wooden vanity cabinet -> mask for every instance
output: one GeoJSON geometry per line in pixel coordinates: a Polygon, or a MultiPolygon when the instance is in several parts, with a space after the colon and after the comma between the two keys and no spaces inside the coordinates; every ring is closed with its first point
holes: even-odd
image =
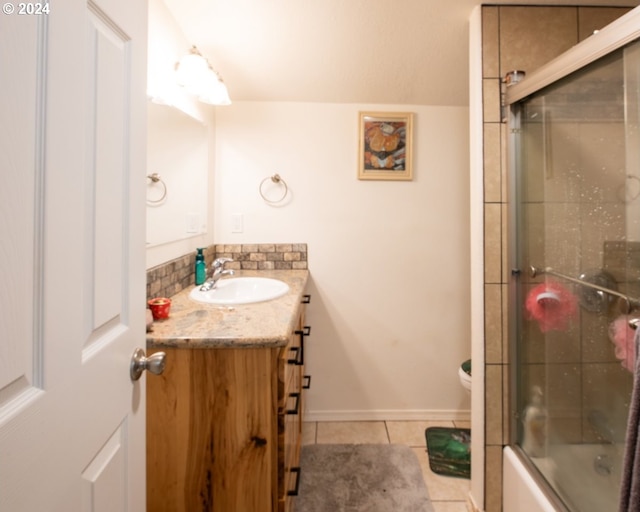
{"type": "Polygon", "coordinates": [[[214,348],[163,348],[167,355],[164,374],[147,378],[147,512],[289,512],[293,510],[291,493],[297,490],[302,426],[304,305],[301,305],[296,324],[286,347],[214,348]]]}

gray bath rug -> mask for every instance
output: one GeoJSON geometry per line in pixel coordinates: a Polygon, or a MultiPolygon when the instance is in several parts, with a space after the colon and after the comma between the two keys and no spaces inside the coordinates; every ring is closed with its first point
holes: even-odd
{"type": "Polygon", "coordinates": [[[409,447],[404,445],[356,444],[336,445],[317,444],[302,446],[299,494],[294,500],[294,512],[433,512],[433,510],[417,456],[409,447]]]}

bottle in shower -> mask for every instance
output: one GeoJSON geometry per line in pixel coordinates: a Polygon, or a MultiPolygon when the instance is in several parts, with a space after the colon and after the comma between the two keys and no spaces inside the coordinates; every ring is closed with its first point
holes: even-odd
{"type": "Polygon", "coordinates": [[[204,258],[203,252],[203,248],[198,248],[195,260],[195,284],[199,285],[203,284],[206,279],[206,264],[204,258]]]}
{"type": "Polygon", "coordinates": [[[541,387],[536,385],[532,387],[530,402],[524,410],[523,419],[523,434],[522,449],[531,457],[543,457],[546,455],[547,437],[547,412],[543,404],[543,395],[541,387]]]}

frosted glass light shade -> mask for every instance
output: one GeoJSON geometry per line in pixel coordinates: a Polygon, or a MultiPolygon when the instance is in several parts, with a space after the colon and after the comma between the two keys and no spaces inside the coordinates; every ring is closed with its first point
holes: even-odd
{"type": "Polygon", "coordinates": [[[209,66],[206,60],[199,54],[191,53],[181,58],[176,68],[176,80],[179,85],[187,87],[187,88],[205,79],[209,73],[209,66]]]}
{"type": "Polygon", "coordinates": [[[217,73],[213,70],[208,62],[199,52],[196,47],[193,47],[190,53],[181,58],[176,67],[176,80],[178,84],[184,87],[191,94],[197,97],[199,101],[214,105],[230,105],[231,101],[226,87],[217,73]]]}
{"type": "Polygon", "coordinates": [[[217,74],[212,71],[205,81],[202,82],[196,93],[195,93],[200,101],[214,105],[229,105],[231,102],[226,86],[217,74]]]}

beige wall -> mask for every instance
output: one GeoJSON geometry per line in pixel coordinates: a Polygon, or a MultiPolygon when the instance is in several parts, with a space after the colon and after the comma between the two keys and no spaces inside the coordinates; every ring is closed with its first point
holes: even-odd
{"type": "Polygon", "coordinates": [[[238,102],[217,112],[216,135],[217,143],[215,217],[215,243],[307,242],[312,300],[307,311],[312,330],[308,346],[308,367],[313,376],[307,402],[309,420],[468,418],[470,402],[457,377],[458,366],[470,357],[469,260],[468,109],[464,107],[438,107],[415,105],[398,105],[238,102]],[[414,181],[361,181],[357,179],[358,111],[409,111],[414,113],[414,181]],[[286,182],[291,193],[281,206],[264,203],[257,190],[261,181],[277,172],[286,182]],[[244,233],[232,233],[232,214],[243,214],[244,233]]]}
{"type": "Polygon", "coordinates": [[[507,284],[509,280],[507,262],[507,208],[506,125],[501,122],[500,103],[500,81],[509,70],[531,72],[626,12],[625,8],[499,6],[485,6],[482,11],[483,67],[484,196],[484,249],[485,351],[485,432],[484,507],[487,512],[501,511],[502,480],[502,447],[509,442],[508,417],[509,396],[507,391],[508,365],[507,284]]]}

